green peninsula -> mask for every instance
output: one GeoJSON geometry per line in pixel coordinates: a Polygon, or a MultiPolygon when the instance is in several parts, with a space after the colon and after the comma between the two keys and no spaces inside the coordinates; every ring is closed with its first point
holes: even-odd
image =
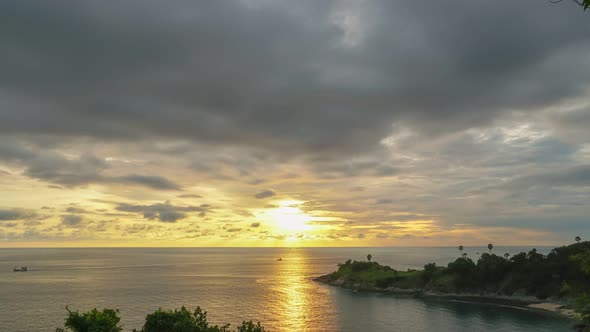
{"type": "Polygon", "coordinates": [[[564,314],[573,314],[573,307],[577,310],[577,316],[590,322],[590,301],[587,294],[590,294],[590,241],[581,242],[577,237],[577,243],[552,249],[548,255],[539,254],[536,249],[511,256],[507,254],[497,255],[493,252],[493,246],[489,244],[489,253],[484,253],[475,261],[463,253],[464,247],[459,247],[460,257],[444,266],[438,266],[433,263],[426,264],[422,270],[399,271],[371,260],[371,255],[367,255],[367,261],[354,261],[350,260],[338,265],[338,271],[314,279],[323,283],[361,291],[376,291],[397,294],[406,294],[414,296],[434,296],[520,304],[538,304],[533,307],[555,311],[564,314]]]}

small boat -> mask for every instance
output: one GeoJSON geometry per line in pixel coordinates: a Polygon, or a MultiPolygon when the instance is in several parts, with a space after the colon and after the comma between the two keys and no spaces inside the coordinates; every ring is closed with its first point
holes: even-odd
{"type": "Polygon", "coordinates": [[[20,267],[15,267],[13,268],[13,272],[27,272],[28,270],[27,266],[22,266],[20,267]]]}

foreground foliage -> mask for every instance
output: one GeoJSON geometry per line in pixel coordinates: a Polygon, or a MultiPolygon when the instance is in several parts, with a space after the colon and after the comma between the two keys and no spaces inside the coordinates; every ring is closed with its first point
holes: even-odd
{"type": "Polygon", "coordinates": [[[82,313],[75,311],[70,311],[68,307],[65,308],[68,312],[68,316],[65,321],[65,329],[57,328],[56,332],[74,331],[75,332],[118,332],[122,331],[122,327],[119,325],[120,319],[117,310],[108,309],[104,309],[101,311],[97,310],[96,308],[90,311],[82,313]]]}
{"type": "MultiPolygon", "coordinates": [[[[210,325],[207,320],[207,313],[198,307],[192,312],[183,307],[179,310],[165,310],[159,309],[153,313],[147,315],[144,325],[140,330],[133,329],[134,332],[265,332],[264,328],[259,323],[255,324],[251,321],[245,321],[235,329],[231,329],[229,324],[222,326],[214,325],[210,325]]],[[[99,312],[96,308],[88,312],[80,313],[77,311],[71,311],[66,307],[68,312],[68,316],[65,321],[65,328],[57,328],[55,332],[119,332],[123,330],[120,324],[119,310],[105,309],[99,312]]]]}
{"type": "MultiPolygon", "coordinates": [[[[590,0],[570,0],[572,1],[583,8],[585,10],[587,10],[589,7],[590,9],[590,0]]],[[[554,3],[558,3],[564,1],[562,0],[550,0],[550,2],[554,3]]]]}

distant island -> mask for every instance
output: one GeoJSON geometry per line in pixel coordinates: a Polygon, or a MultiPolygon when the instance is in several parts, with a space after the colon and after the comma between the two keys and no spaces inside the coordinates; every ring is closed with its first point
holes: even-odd
{"type": "Polygon", "coordinates": [[[511,256],[507,253],[498,256],[494,253],[492,244],[488,245],[489,252],[483,253],[475,262],[467,256],[462,245],[458,247],[460,257],[445,266],[438,266],[434,263],[427,264],[420,270],[399,271],[372,261],[372,257],[369,253],[366,261],[354,261],[350,260],[338,265],[338,271],[318,277],[316,281],[327,284],[360,291],[374,291],[420,297],[443,297],[470,300],[527,305],[531,308],[550,310],[565,315],[577,317],[590,324],[590,300],[588,296],[590,292],[590,241],[581,242],[580,238],[576,237],[577,243],[552,249],[548,255],[539,254],[536,249],[511,256]]]}

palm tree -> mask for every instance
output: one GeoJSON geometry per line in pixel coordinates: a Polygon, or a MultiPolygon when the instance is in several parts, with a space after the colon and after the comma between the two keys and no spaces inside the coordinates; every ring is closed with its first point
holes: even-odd
{"type": "Polygon", "coordinates": [[[464,248],[461,244],[458,248],[460,250],[461,254],[461,257],[464,249],[464,248]]]}
{"type": "Polygon", "coordinates": [[[581,240],[581,237],[580,236],[576,236],[575,239],[575,240],[578,244],[581,240]]]}
{"type": "Polygon", "coordinates": [[[373,255],[369,254],[367,255],[367,259],[370,263],[371,262],[372,256],[373,255]]]}
{"type": "Polygon", "coordinates": [[[467,258],[468,254],[467,253],[463,253],[462,255],[464,259],[467,258]]]}
{"type": "Polygon", "coordinates": [[[509,253],[505,253],[504,256],[507,260],[509,260],[507,259],[511,256],[510,255],[509,253]]]}
{"type": "Polygon", "coordinates": [[[492,245],[494,244],[489,243],[488,246],[487,246],[491,254],[491,252],[494,246],[492,245]]]}

